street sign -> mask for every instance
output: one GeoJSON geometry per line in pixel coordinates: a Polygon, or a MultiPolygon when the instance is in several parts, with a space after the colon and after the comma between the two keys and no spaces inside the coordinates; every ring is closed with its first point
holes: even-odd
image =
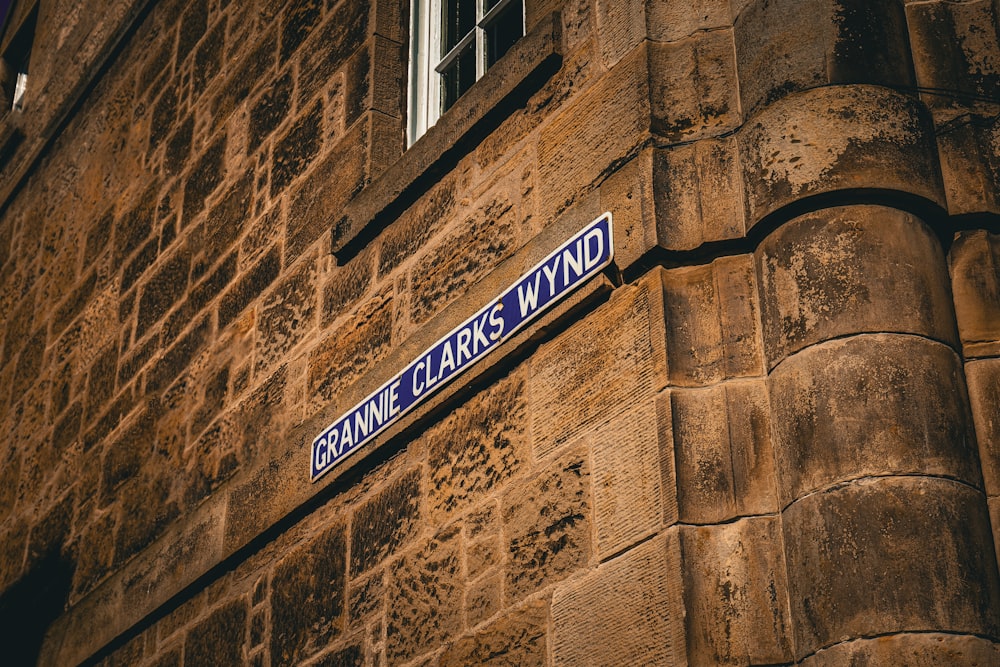
{"type": "Polygon", "coordinates": [[[426,350],[382,386],[328,426],[311,444],[311,480],[315,481],[447,384],[542,313],[610,264],[613,257],[612,217],[606,212],[561,245],[489,303],[426,350]]]}

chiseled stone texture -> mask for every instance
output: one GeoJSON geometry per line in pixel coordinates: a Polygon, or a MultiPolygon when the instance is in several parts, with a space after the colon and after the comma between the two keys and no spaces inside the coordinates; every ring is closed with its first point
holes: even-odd
{"type": "Polygon", "coordinates": [[[928,477],[872,477],[798,500],[783,512],[783,527],[793,628],[795,657],[799,659],[822,648],[854,638],[908,631],[941,631],[996,637],[1000,631],[1000,588],[987,511],[981,493],[961,483],[928,477]]]}
{"type": "Polygon", "coordinates": [[[518,473],[530,454],[526,440],[527,422],[524,375],[520,372],[501,381],[469,401],[432,429],[425,435],[428,463],[428,522],[441,526],[452,514],[464,510],[472,503],[500,488],[512,476],[518,473]]]}
{"type": "Polygon", "coordinates": [[[458,634],[462,628],[462,594],[461,561],[459,550],[459,532],[454,528],[445,528],[415,551],[403,556],[393,568],[392,583],[389,588],[390,603],[386,616],[386,654],[390,664],[402,663],[428,652],[458,634]]]}
{"type": "Polygon", "coordinates": [[[447,647],[436,663],[437,667],[465,667],[471,665],[480,665],[484,667],[544,667],[547,663],[547,642],[549,619],[549,605],[547,600],[529,600],[470,636],[462,637],[447,647]]]}
{"type": "Polygon", "coordinates": [[[591,471],[585,448],[576,445],[547,464],[538,474],[518,484],[510,486],[502,501],[502,512],[505,558],[505,603],[514,602],[549,584],[559,581],[588,566],[593,552],[592,538],[591,471]]]}
{"type": "Polygon", "coordinates": [[[852,83],[884,85],[889,87],[914,85],[906,21],[901,1],[872,3],[861,0],[752,0],[743,7],[735,23],[736,56],[740,75],[740,93],[744,112],[751,113],[795,91],[831,84],[852,83]]]}
{"type": "Polygon", "coordinates": [[[343,526],[336,526],[327,530],[283,559],[275,569],[271,584],[271,620],[272,624],[270,654],[272,664],[290,664],[298,662],[312,654],[343,632],[345,612],[346,568],[346,536],[343,526]]]}
{"type": "Polygon", "coordinates": [[[725,382],[706,389],[674,389],[669,394],[675,460],[678,516],[682,522],[698,524],[720,523],[737,517],[772,513],[778,510],[772,429],[767,394],[763,380],[725,382]]]}
{"type": "Polygon", "coordinates": [[[782,551],[781,522],[776,516],[750,518],[715,526],[682,526],[679,532],[683,559],[688,661],[694,665],[745,665],[786,663],[792,658],[789,631],[792,624],[787,605],[787,589],[782,551]]]}
{"type": "Polygon", "coordinates": [[[741,128],[737,134],[749,228],[781,208],[812,195],[863,188],[886,189],[922,197],[941,205],[945,204],[932,121],[927,111],[916,99],[899,92],[875,86],[832,86],[796,93],[770,105],[741,128]]]}
{"type": "Polygon", "coordinates": [[[680,612],[681,582],[676,535],[656,537],[587,573],[584,577],[567,582],[557,588],[552,599],[552,646],[553,664],[571,666],[666,665],[685,664],[683,616],[680,612]]]}
{"type": "Polygon", "coordinates": [[[670,384],[674,386],[704,386],[726,379],[758,376],[763,373],[763,360],[761,355],[756,281],[752,260],[749,254],[717,259],[710,264],[664,271],[664,303],[667,334],[666,341],[670,384]]]}
{"type": "Polygon", "coordinates": [[[188,632],[184,646],[184,654],[185,664],[200,664],[236,667],[245,664],[244,649],[246,637],[247,604],[243,601],[237,600],[228,603],[211,614],[188,632]]]}
{"type": "Polygon", "coordinates": [[[940,665],[952,665],[956,667],[973,667],[1000,664],[1000,645],[983,638],[939,633],[904,634],[849,641],[820,651],[800,662],[807,667],[838,667],[842,665],[906,665],[910,667],[932,667],[940,665]]]}
{"type": "Polygon", "coordinates": [[[663,342],[665,338],[657,310],[662,308],[662,290],[655,272],[635,286],[627,286],[615,291],[610,300],[588,317],[576,323],[556,340],[545,345],[532,357],[529,367],[529,413],[546,417],[532,420],[532,437],[535,456],[542,457],[554,451],[597,423],[609,420],[632,406],[639,399],[653,394],[663,383],[663,342]]]}
{"type": "Polygon", "coordinates": [[[928,227],[909,213],[880,206],[848,206],[822,210],[795,218],[768,236],[756,252],[765,352],[771,369],[787,356],[809,345],[843,335],[870,332],[892,332],[916,334],[953,344],[957,343],[954,312],[948,288],[947,271],[939,241],[928,227]]]}
{"type": "MultiPolygon", "coordinates": [[[[969,362],[965,367],[971,409],[975,426],[984,483],[986,492],[991,498],[1000,496],[1000,410],[996,407],[1000,405],[1000,359],[988,359],[969,362]]],[[[995,524],[999,532],[1000,526],[995,524]]]]}
{"type": "Polygon", "coordinates": [[[669,405],[661,398],[641,402],[636,409],[607,424],[596,428],[592,436],[594,516],[598,556],[605,558],[620,552],[676,520],[676,500],[674,496],[673,462],[671,454],[669,405]]]}
{"type": "Polygon", "coordinates": [[[980,489],[982,481],[960,360],[952,349],[939,343],[912,336],[877,334],[841,339],[814,346],[783,362],[769,377],[780,495],[783,505],[805,495],[856,477],[893,474],[939,475],[959,480],[980,489]]]}
{"type": "Polygon", "coordinates": [[[959,233],[950,249],[949,258],[952,282],[952,289],[959,332],[965,357],[993,356],[1000,353],[1000,235],[980,230],[959,233]]]}

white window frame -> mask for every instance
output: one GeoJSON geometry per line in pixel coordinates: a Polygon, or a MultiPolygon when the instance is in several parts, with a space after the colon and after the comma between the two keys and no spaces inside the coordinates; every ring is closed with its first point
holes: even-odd
{"type": "Polygon", "coordinates": [[[441,74],[469,45],[470,41],[475,40],[476,82],[484,75],[487,68],[486,29],[501,13],[513,3],[521,3],[521,37],[525,33],[523,0],[502,0],[485,13],[485,0],[476,0],[476,20],[473,30],[461,39],[447,54],[441,55],[442,35],[442,0],[411,0],[410,27],[410,46],[408,76],[408,97],[407,146],[412,145],[431,127],[436,123],[441,114],[441,74]]]}

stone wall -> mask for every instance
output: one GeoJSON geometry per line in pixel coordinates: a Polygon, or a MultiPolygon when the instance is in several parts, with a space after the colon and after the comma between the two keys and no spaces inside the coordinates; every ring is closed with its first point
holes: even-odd
{"type": "Polygon", "coordinates": [[[344,0],[110,2],[103,21],[42,0],[36,46],[41,62],[23,113],[0,119],[25,137],[0,172],[0,430],[0,626],[40,634],[23,659],[47,664],[359,665],[990,664],[1000,661],[1000,523],[1000,7],[990,0],[869,3],[858,0],[525,0],[526,37],[419,142],[403,150],[408,2],[344,0]],[[614,215],[616,264],[321,480],[309,483],[309,443],[320,431],[605,209],[614,215]]]}

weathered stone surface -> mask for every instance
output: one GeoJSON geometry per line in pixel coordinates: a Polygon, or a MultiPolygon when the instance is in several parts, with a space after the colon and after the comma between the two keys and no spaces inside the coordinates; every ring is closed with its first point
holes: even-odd
{"type": "MultiPolygon", "coordinates": [[[[737,7],[740,2],[732,2],[726,0],[656,0],[646,3],[647,23],[647,31],[649,38],[658,41],[675,41],[689,36],[700,30],[709,30],[732,26],[731,7],[733,16],[738,15],[737,7]]],[[[744,5],[748,0],[740,0],[744,5]]]]}
{"type": "Polygon", "coordinates": [[[461,561],[459,551],[459,534],[454,528],[443,530],[428,541],[418,550],[402,558],[395,569],[389,595],[393,602],[387,610],[386,627],[386,654],[390,663],[402,663],[431,651],[434,647],[458,634],[462,628],[461,582],[461,561]]]}
{"type": "Polygon", "coordinates": [[[991,113],[977,116],[962,115],[937,136],[941,169],[949,214],[954,216],[987,213],[1000,214],[1000,155],[993,147],[1000,143],[1000,118],[991,113]]]}
{"type": "Polygon", "coordinates": [[[850,337],[815,346],[783,362],[769,379],[781,506],[797,498],[847,480],[874,475],[899,474],[942,475],[981,489],[981,476],[960,361],[951,348],[919,337],[884,335],[850,337]]]}
{"type": "Polygon", "coordinates": [[[438,660],[438,667],[464,667],[470,665],[481,665],[485,667],[544,667],[546,663],[546,637],[548,633],[548,601],[535,599],[520,606],[510,613],[498,619],[473,635],[461,638],[449,646],[438,660]]]}
{"type": "Polygon", "coordinates": [[[663,399],[645,401],[633,411],[595,429],[592,436],[594,515],[598,555],[604,558],[620,552],[659,530],[664,523],[672,523],[676,510],[672,472],[673,462],[669,407],[663,399]]]}
{"type": "Polygon", "coordinates": [[[379,277],[386,276],[411,256],[417,253],[454,213],[456,209],[457,184],[455,178],[447,178],[439,182],[414,204],[382,234],[379,246],[378,269],[379,277]]]}
{"type": "Polygon", "coordinates": [[[876,206],[852,206],[827,209],[795,218],[770,235],[756,252],[765,351],[770,369],[790,354],[814,343],[849,334],[872,332],[912,333],[955,344],[956,332],[943,255],[938,241],[931,230],[907,212],[876,206]],[[912,270],[897,270],[903,263],[912,270]]]}
{"type": "Polygon", "coordinates": [[[315,261],[304,261],[297,270],[282,280],[263,303],[258,325],[258,338],[256,342],[256,366],[258,370],[275,364],[307,335],[313,332],[315,327],[317,266],[315,261]]]}
{"type": "Polygon", "coordinates": [[[589,89],[574,103],[564,106],[555,120],[542,130],[538,143],[539,183],[542,219],[546,219],[565,210],[597,181],[609,167],[638,149],[648,136],[650,114],[649,87],[646,48],[638,48],[622,60],[613,75],[607,75],[589,89]],[[616,132],[607,132],[609,126],[616,127],[616,132]],[[581,155],[588,155],[588,160],[576,159],[581,155]]]}
{"type": "Polygon", "coordinates": [[[679,532],[683,556],[688,659],[691,664],[743,665],[787,663],[791,661],[790,623],[784,561],[781,552],[781,524],[775,516],[744,519],[718,526],[682,527],[679,532]]]}
{"type": "Polygon", "coordinates": [[[451,516],[466,509],[473,503],[501,487],[506,480],[518,473],[529,456],[526,439],[527,421],[524,376],[517,373],[471,399],[446,419],[428,431],[426,437],[428,480],[428,520],[435,525],[441,525],[451,516]]]}
{"type": "Polygon", "coordinates": [[[891,190],[924,198],[943,206],[945,202],[931,120],[924,107],[911,97],[887,89],[869,86],[832,86],[794,95],[773,104],[741,128],[737,135],[740,161],[742,165],[748,229],[782,207],[812,195],[863,188],[891,190]]]}
{"type": "Polygon", "coordinates": [[[663,382],[663,334],[657,319],[658,300],[662,301],[660,279],[656,277],[616,291],[610,301],[571,328],[557,341],[543,346],[531,359],[529,369],[530,412],[547,416],[544,420],[532,420],[532,435],[536,457],[544,456],[570,441],[596,423],[606,421],[634,405],[636,401],[651,395],[663,382]]]}
{"type": "Polygon", "coordinates": [[[318,154],[322,144],[322,106],[317,102],[304,112],[292,125],[284,135],[276,139],[272,153],[270,197],[274,198],[311,164],[318,154]]]}
{"type": "Polygon", "coordinates": [[[353,576],[366,571],[394,553],[420,530],[420,471],[414,470],[406,473],[385,487],[357,510],[351,524],[351,572],[353,576]]]}
{"type": "Polygon", "coordinates": [[[751,113],[795,91],[829,84],[860,83],[892,86],[913,86],[913,79],[906,18],[900,2],[873,3],[855,0],[755,0],[740,12],[735,24],[735,44],[740,77],[740,94],[744,112],[751,113]]]}
{"type": "Polygon", "coordinates": [[[323,289],[321,316],[321,323],[324,327],[347,313],[349,309],[357,303],[372,284],[373,272],[373,262],[372,253],[367,252],[360,254],[351,260],[347,265],[336,268],[323,289]]]}
{"type": "Polygon", "coordinates": [[[758,307],[756,292],[756,281],[750,255],[717,259],[711,265],[671,270],[664,273],[664,303],[667,335],[666,340],[669,374],[671,385],[702,386],[725,379],[760,375],[764,371],[759,343],[758,307]]]}
{"type": "Polygon", "coordinates": [[[653,131],[670,143],[686,142],[723,133],[736,128],[741,120],[732,30],[714,30],[699,33],[689,38],[667,44],[651,43],[649,47],[650,99],[653,131]]]}
{"type": "Polygon", "coordinates": [[[660,246],[671,250],[692,250],[708,242],[742,237],[745,231],[745,212],[742,200],[742,179],[735,136],[721,138],[710,138],[653,151],[653,196],[655,201],[657,238],[660,246]]]}
{"type": "Polygon", "coordinates": [[[320,0],[295,0],[285,7],[281,19],[281,45],[280,54],[282,62],[288,60],[297,48],[306,40],[320,20],[324,3],[320,0]]]}
{"type": "Polygon", "coordinates": [[[808,657],[800,663],[807,667],[835,667],[841,665],[873,665],[904,664],[910,667],[929,667],[940,665],[969,666],[997,664],[1000,659],[1000,646],[984,638],[936,633],[904,633],[875,639],[862,639],[838,644],[808,657]]]}
{"type": "Polygon", "coordinates": [[[271,606],[271,621],[272,625],[270,649],[271,664],[289,664],[299,662],[316,652],[343,632],[346,614],[345,603],[347,558],[345,532],[343,526],[335,526],[285,558],[275,569],[272,579],[271,606]]]}
{"type": "Polygon", "coordinates": [[[979,451],[979,455],[986,492],[990,496],[1000,496],[1000,412],[997,408],[1000,404],[1000,358],[968,362],[965,367],[970,403],[979,451]]]}
{"type": "Polygon", "coordinates": [[[783,512],[783,528],[793,624],[795,655],[797,659],[832,643],[865,636],[908,631],[942,631],[995,637],[1000,629],[1000,589],[984,495],[960,483],[925,477],[871,478],[800,499],[783,512]]]}
{"type": "Polygon", "coordinates": [[[225,133],[221,133],[214,141],[202,154],[195,163],[185,183],[184,190],[184,207],[182,223],[186,227],[205,207],[205,201],[227,177],[226,156],[226,145],[227,137],[225,133]]]}
{"type": "Polygon", "coordinates": [[[642,0],[597,0],[595,14],[597,34],[604,66],[608,69],[613,68],[624,56],[635,48],[646,37],[645,4],[642,0]]]}
{"type": "Polygon", "coordinates": [[[729,521],[737,517],[773,513],[778,509],[770,413],[764,381],[728,382],[707,389],[671,391],[670,396],[676,469],[678,516],[682,522],[701,524],[729,521]]]}
{"type": "Polygon", "coordinates": [[[331,334],[312,351],[309,356],[308,387],[310,396],[326,401],[333,399],[339,390],[351,385],[361,375],[379,361],[388,350],[392,334],[393,299],[391,289],[373,296],[353,317],[331,334]]]}
{"type": "Polygon", "coordinates": [[[937,115],[947,118],[988,101],[995,102],[1000,91],[1000,42],[998,38],[997,9],[996,4],[987,0],[957,3],[945,2],[907,3],[906,13],[918,86],[935,91],[947,90],[948,94],[928,94],[921,97],[937,115]]]}
{"type": "Polygon", "coordinates": [[[591,665],[596,666],[686,664],[683,637],[684,616],[676,542],[658,536],[579,578],[557,587],[552,600],[552,651],[554,663],[560,665],[591,665]]]}
{"type": "Polygon", "coordinates": [[[156,322],[161,318],[182,298],[188,287],[188,279],[190,267],[190,254],[185,247],[164,261],[141,290],[138,305],[136,336],[140,337],[156,322]]]}
{"type": "Polygon", "coordinates": [[[982,230],[961,233],[957,236],[949,254],[949,259],[952,281],[952,291],[959,332],[966,357],[991,356],[1000,351],[1000,236],[982,230]]]}
{"type": "Polygon", "coordinates": [[[248,148],[252,154],[260,145],[278,126],[285,117],[291,107],[290,103],[293,89],[293,80],[289,72],[270,82],[250,108],[249,120],[248,148]]]}
{"type": "Polygon", "coordinates": [[[503,575],[498,572],[493,572],[469,583],[466,590],[465,608],[466,626],[473,627],[493,616],[503,608],[502,597],[502,589],[503,575]]]}
{"type": "Polygon", "coordinates": [[[225,605],[216,610],[190,630],[185,641],[184,650],[185,664],[199,664],[225,666],[236,666],[244,664],[244,646],[246,639],[246,629],[247,609],[245,601],[237,600],[225,605]]]}
{"type": "Polygon", "coordinates": [[[237,316],[277,278],[280,272],[280,256],[278,247],[270,251],[256,264],[241,276],[221,298],[218,307],[220,329],[232,322],[237,316]]]}
{"type": "Polygon", "coordinates": [[[505,602],[512,603],[547,585],[562,580],[589,564],[593,548],[591,543],[590,466],[582,447],[575,447],[566,452],[533,477],[510,488],[503,500],[502,512],[506,553],[505,602]]]}
{"type": "Polygon", "coordinates": [[[516,248],[517,238],[516,213],[510,200],[501,193],[479,206],[471,217],[459,223],[454,230],[438,243],[431,243],[429,249],[415,264],[411,274],[411,319],[416,325],[425,321],[508,256],[516,248]]]}

